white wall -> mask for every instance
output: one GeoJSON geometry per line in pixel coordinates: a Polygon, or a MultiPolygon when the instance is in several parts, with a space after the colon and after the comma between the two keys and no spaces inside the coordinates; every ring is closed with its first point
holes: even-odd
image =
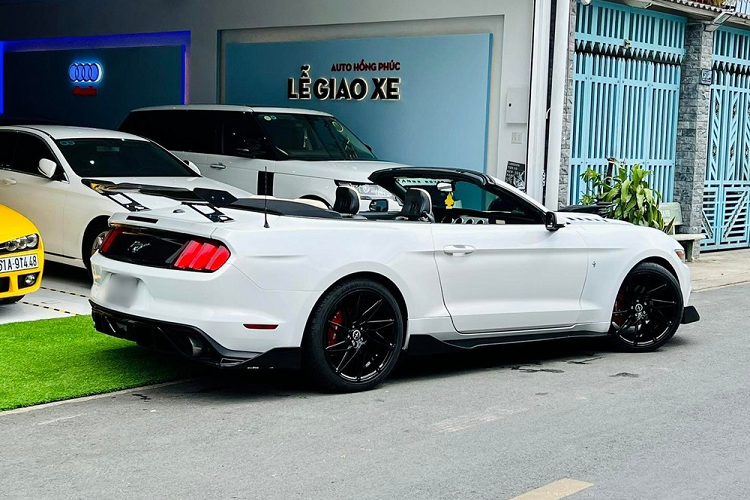
{"type": "Polygon", "coordinates": [[[527,125],[505,124],[505,107],[507,88],[530,88],[533,0],[236,0],[61,0],[55,1],[0,5],[0,40],[176,31],[191,31],[189,95],[192,103],[217,102],[218,31],[227,29],[304,26],[412,20],[499,16],[504,16],[503,40],[496,41],[502,45],[499,110],[498,116],[497,136],[496,150],[487,156],[497,158],[496,165],[488,165],[488,173],[503,176],[507,161],[526,162],[527,125]],[[522,133],[522,144],[511,144],[512,133],[522,133]]]}

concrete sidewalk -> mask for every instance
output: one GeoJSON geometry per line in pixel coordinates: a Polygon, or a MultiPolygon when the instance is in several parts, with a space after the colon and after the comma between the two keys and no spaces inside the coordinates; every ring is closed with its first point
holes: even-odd
{"type": "Polygon", "coordinates": [[[750,249],[702,253],[699,259],[688,264],[691,270],[691,279],[694,291],[698,292],[737,284],[750,283],[750,249]]]}

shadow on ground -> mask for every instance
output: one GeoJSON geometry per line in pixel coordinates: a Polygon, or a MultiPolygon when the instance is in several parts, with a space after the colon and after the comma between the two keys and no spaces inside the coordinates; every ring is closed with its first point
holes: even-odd
{"type": "MultiPolygon", "coordinates": [[[[434,356],[404,357],[382,387],[390,387],[418,382],[429,382],[436,379],[454,376],[461,376],[491,370],[554,371],[549,365],[563,363],[585,365],[616,353],[605,338],[551,341],[490,347],[470,352],[434,356]]],[[[169,393],[186,395],[196,402],[204,398],[213,404],[246,402],[284,398],[302,398],[322,396],[306,378],[303,372],[279,370],[259,370],[241,371],[206,369],[192,382],[165,388],[169,393]]],[[[664,352],[690,344],[689,339],[676,337],[659,351],[664,352]]]]}
{"type": "Polygon", "coordinates": [[[68,280],[84,286],[91,286],[91,280],[88,275],[88,272],[84,269],[58,263],[49,261],[46,261],[44,265],[44,274],[45,276],[68,280]]]}

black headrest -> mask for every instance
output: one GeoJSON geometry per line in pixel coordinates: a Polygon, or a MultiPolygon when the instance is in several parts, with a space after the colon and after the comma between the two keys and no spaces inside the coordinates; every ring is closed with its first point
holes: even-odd
{"type": "Polygon", "coordinates": [[[417,188],[411,188],[406,191],[404,199],[404,204],[401,211],[401,215],[410,218],[418,218],[432,213],[432,203],[430,195],[426,190],[417,188]]]}
{"type": "Polygon", "coordinates": [[[491,202],[488,208],[489,211],[493,211],[512,212],[516,205],[512,202],[501,198],[497,198],[491,202]]]}
{"type": "Polygon", "coordinates": [[[360,198],[358,192],[353,188],[349,186],[339,186],[336,191],[336,196],[333,208],[337,213],[354,215],[358,213],[360,208],[360,198]]]}

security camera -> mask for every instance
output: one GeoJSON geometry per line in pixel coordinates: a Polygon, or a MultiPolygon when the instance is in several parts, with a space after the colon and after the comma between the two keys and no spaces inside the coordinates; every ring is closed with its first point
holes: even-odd
{"type": "Polygon", "coordinates": [[[626,5],[637,8],[648,9],[652,4],[652,2],[647,0],[623,0],[626,5]]]}

